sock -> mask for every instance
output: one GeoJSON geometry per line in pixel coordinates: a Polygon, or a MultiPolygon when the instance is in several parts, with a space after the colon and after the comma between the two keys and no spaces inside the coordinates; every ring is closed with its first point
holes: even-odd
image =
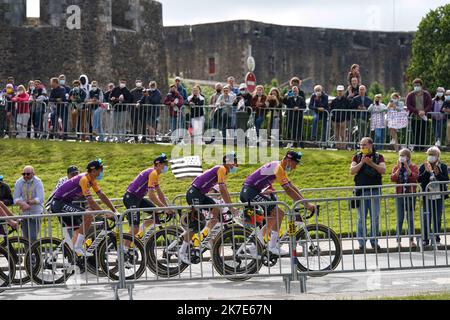
{"type": "Polygon", "coordinates": [[[189,243],[185,241],[184,240],[180,249],[181,254],[182,253],[186,253],[187,249],[189,245],[189,243]]]}
{"type": "Polygon", "coordinates": [[[125,245],[123,245],[123,248],[124,252],[128,252],[129,248],[129,246],[125,245]]]}
{"type": "Polygon", "coordinates": [[[257,235],[257,237],[261,243],[262,244],[264,245],[266,243],[264,235],[265,233],[263,229],[259,230],[259,231],[257,235]]]}
{"type": "Polygon", "coordinates": [[[270,248],[272,248],[276,247],[278,240],[278,238],[279,236],[277,231],[272,231],[271,234],[269,245],[270,248]]]}
{"type": "Polygon", "coordinates": [[[83,246],[85,240],[85,236],[81,234],[78,234],[78,235],[74,248],[77,249],[81,249],[83,246]]]}

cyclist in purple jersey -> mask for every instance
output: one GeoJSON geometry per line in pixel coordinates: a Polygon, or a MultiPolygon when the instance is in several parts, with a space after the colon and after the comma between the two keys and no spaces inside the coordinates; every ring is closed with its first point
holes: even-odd
{"type": "MultiPolygon", "coordinates": [[[[273,182],[277,181],[289,196],[295,201],[305,200],[298,188],[290,182],[287,173],[296,169],[297,165],[300,161],[302,156],[300,152],[289,151],[282,161],[275,161],[267,164],[261,167],[252,174],[247,177],[241,190],[240,199],[242,203],[277,201],[270,188],[273,182]],[[268,188],[270,190],[263,191],[268,188]]],[[[259,232],[258,237],[262,243],[265,243],[264,236],[270,233],[270,241],[268,247],[268,251],[273,254],[280,256],[286,254],[279,246],[278,242],[279,232],[284,213],[281,209],[274,205],[270,205],[265,208],[267,219],[267,224],[259,232]]],[[[305,207],[310,211],[314,213],[316,209],[315,205],[304,202],[305,207]]],[[[256,248],[252,251],[256,252],[256,248]]]]}
{"type": "MultiPolygon", "coordinates": [[[[228,154],[223,157],[223,165],[218,165],[208,170],[194,180],[186,195],[186,200],[189,205],[213,205],[217,203],[207,195],[217,183],[219,186],[219,191],[224,202],[230,204],[232,203],[226,184],[226,180],[228,173],[236,173],[238,167],[236,153],[228,154]]],[[[189,244],[192,234],[187,230],[183,235],[184,239],[183,243],[179,251],[178,256],[181,261],[186,264],[191,264],[188,253],[189,244]]],[[[201,233],[205,238],[208,235],[210,230],[219,222],[220,208],[215,207],[210,210],[211,218],[201,233]]],[[[239,212],[234,208],[230,206],[230,210],[235,216],[239,212]]]]}

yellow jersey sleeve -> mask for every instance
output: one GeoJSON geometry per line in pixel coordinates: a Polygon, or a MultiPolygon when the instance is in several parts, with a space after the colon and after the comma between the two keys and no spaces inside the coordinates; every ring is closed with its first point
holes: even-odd
{"type": "Polygon", "coordinates": [[[90,181],[88,176],[86,175],[80,179],[79,185],[80,185],[82,191],[82,195],[86,197],[88,197],[92,196],[90,190],[91,186],[93,190],[97,193],[99,193],[101,190],[96,181],[90,181]]]}
{"type": "Polygon", "coordinates": [[[227,172],[225,167],[223,166],[222,166],[218,169],[217,174],[218,180],[218,184],[224,184],[226,180],[226,176],[227,172]]]}
{"type": "Polygon", "coordinates": [[[152,190],[159,186],[159,176],[157,171],[155,170],[154,170],[150,173],[149,177],[148,184],[149,189],[153,189],[152,190]]]}
{"type": "Polygon", "coordinates": [[[285,171],[281,165],[280,163],[275,170],[276,181],[282,186],[286,185],[286,184],[290,183],[290,180],[289,180],[285,171]]]}

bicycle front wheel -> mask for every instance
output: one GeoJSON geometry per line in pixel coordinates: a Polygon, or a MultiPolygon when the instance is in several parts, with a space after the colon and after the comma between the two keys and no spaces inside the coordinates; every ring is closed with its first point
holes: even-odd
{"type": "Polygon", "coordinates": [[[261,259],[263,251],[263,248],[261,244],[254,235],[254,231],[245,228],[241,226],[235,225],[218,234],[215,239],[212,251],[214,267],[219,274],[232,277],[226,278],[233,281],[244,281],[250,279],[250,276],[239,276],[259,273],[258,272],[262,265],[261,259]]]}
{"type": "Polygon", "coordinates": [[[8,287],[12,282],[15,276],[15,263],[14,261],[3,246],[0,246],[0,292],[3,292],[2,288],[8,287]]]}
{"type": "Polygon", "coordinates": [[[318,224],[316,225],[310,225],[306,226],[306,232],[304,227],[297,232],[296,237],[297,267],[300,272],[310,272],[310,276],[320,277],[327,274],[327,271],[333,271],[339,264],[342,257],[342,247],[339,239],[336,233],[331,228],[318,224]]]}

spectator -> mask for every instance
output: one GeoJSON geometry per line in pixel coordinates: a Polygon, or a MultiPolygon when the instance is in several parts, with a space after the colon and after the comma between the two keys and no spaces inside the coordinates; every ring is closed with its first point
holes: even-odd
{"type": "Polygon", "coordinates": [[[305,95],[303,91],[300,89],[302,82],[302,80],[301,79],[297,77],[293,77],[290,81],[290,89],[287,94],[286,93],[285,99],[293,96],[294,95],[293,90],[294,87],[297,87],[299,92],[299,96],[300,96],[304,99],[305,99],[305,95]]]}
{"type": "Polygon", "coordinates": [[[217,129],[221,128],[221,121],[220,112],[218,112],[218,108],[216,107],[216,103],[219,97],[222,95],[223,87],[221,83],[216,83],[215,88],[215,93],[211,96],[209,105],[213,109],[209,110],[212,112],[209,115],[209,119],[211,122],[211,126],[210,124],[211,129],[217,129]]]}
{"type": "MultiPolygon", "coordinates": [[[[34,168],[30,166],[26,166],[23,170],[23,177],[16,181],[14,191],[14,203],[19,206],[23,215],[41,215],[43,212],[44,196],[44,188],[42,182],[35,174],[34,168]]],[[[40,230],[41,220],[38,218],[34,218],[30,219],[26,219],[22,224],[22,232],[24,237],[32,241],[36,240],[40,230]]]]}
{"type": "Polygon", "coordinates": [[[359,90],[360,84],[358,78],[354,77],[351,79],[351,83],[348,87],[346,92],[345,93],[345,97],[351,101],[351,100],[359,94],[359,90]]]}
{"type": "Polygon", "coordinates": [[[66,96],[66,100],[69,100],[69,94],[71,90],[71,88],[66,85],[67,81],[66,80],[66,76],[63,74],[61,74],[58,78],[60,86],[64,88],[65,90],[66,96]]]}
{"type": "Polygon", "coordinates": [[[303,112],[306,108],[306,104],[304,98],[300,96],[300,92],[299,87],[294,85],[292,88],[292,93],[293,95],[289,97],[289,94],[285,97],[284,102],[287,108],[286,117],[287,115],[287,139],[294,143],[289,143],[288,147],[295,146],[293,147],[297,148],[300,142],[301,147],[302,145],[303,118],[303,112]]]}
{"type": "Polygon", "coordinates": [[[91,90],[91,85],[89,84],[89,80],[87,76],[87,75],[82,74],[84,75],[80,75],[79,79],[80,83],[80,89],[84,91],[85,92],[86,100],[86,102],[89,95],[89,91],[91,90]]]}
{"type": "Polygon", "coordinates": [[[331,107],[330,107],[332,115],[333,128],[336,141],[336,145],[338,150],[345,150],[347,146],[346,146],[345,142],[347,141],[345,131],[346,133],[347,124],[351,116],[351,112],[347,111],[351,108],[350,102],[344,95],[344,89],[345,89],[343,85],[338,85],[337,88],[337,96],[331,103],[331,107]]]}
{"type": "Polygon", "coordinates": [[[133,130],[134,141],[137,143],[139,134],[144,135],[146,134],[145,125],[145,107],[143,107],[138,103],[142,98],[144,94],[144,90],[147,90],[143,87],[143,83],[140,79],[136,79],[135,83],[135,87],[130,92],[132,97],[132,101],[133,107],[131,107],[130,118],[133,130]],[[141,129],[139,133],[139,123],[141,120],[141,129]]]}
{"type": "MultiPolygon", "coordinates": [[[[447,165],[440,161],[441,153],[438,147],[432,147],[427,150],[427,159],[420,168],[418,181],[420,182],[422,189],[426,192],[431,192],[436,193],[443,192],[447,192],[447,184],[433,184],[428,187],[429,183],[435,183],[449,181],[448,169],[447,165]]],[[[448,198],[447,194],[435,194],[433,195],[425,196],[423,200],[424,207],[423,208],[424,215],[422,229],[423,227],[423,246],[428,246],[430,243],[430,231],[434,236],[434,242],[436,245],[440,245],[440,238],[442,219],[442,214],[444,199],[448,198]]]]}
{"type": "Polygon", "coordinates": [[[113,105],[114,119],[114,124],[115,132],[118,136],[116,139],[121,142],[125,141],[126,130],[127,108],[126,104],[130,104],[133,98],[129,90],[126,85],[126,79],[120,79],[119,86],[113,89],[110,96],[110,101],[113,105]]]}
{"type": "MultiPolygon", "coordinates": [[[[362,196],[369,197],[381,195],[382,175],[386,174],[386,165],[383,156],[374,150],[373,141],[371,138],[365,137],[360,141],[360,152],[352,158],[350,173],[355,176],[354,181],[357,188],[355,192],[356,197],[362,196]]],[[[370,237],[370,241],[372,248],[381,249],[378,243],[379,229],[380,203],[380,198],[370,198],[362,200],[357,200],[357,211],[358,215],[357,222],[357,236],[360,250],[364,250],[366,242],[367,214],[370,211],[371,230],[370,237]]]]}
{"type": "Polygon", "coordinates": [[[223,141],[223,145],[226,145],[227,139],[227,131],[232,128],[232,108],[235,98],[235,96],[231,94],[231,88],[227,85],[223,87],[223,94],[221,94],[217,100],[216,105],[219,113],[220,111],[220,116],[222,120],[221,125],[223,141]]]}
{"type": "Polygon", "coordinates": [[[445,116],[442,112],[443,105],[445,101],[445,89],[442,87],[438,87],[435,98],[432,101],[432,124],[436,146],[440,148],[443,134],[443,130],[444,124],[446,127],[446,122],[447,120],[445,116]]]}
{"type": "MultiPolygon", "coordinates": [[[[13,216],[12,212],[9,210],[8,206],[11,206],[13,203],[13,199],[10,187],[2,180],[4,179],[2,175],[0,175],[0,217],[13,216]]],[[[12,227],[16,229],[17,227],[17,222],[14,220],[9,220],[7,223],[12,227]]],[[[4,229],[3,231],[1,225],[0,227],[0,234],[5,234],[4,229]]]]}
{"type": "MultiPolygon", "coordinates": [[[[450,90],[447,90],[445,96],[444,100],[445,99],[441,112],[443,112],[446,116],[448,120],[448,116],[450,113],[450,90]]],[[[450,121],[447,120],[446,135],[446,146],[449,146],[450,144],[450,121]]]]}
{"type": "Polygon", "coordinates": [[[30,118],[30,108],[29,95],[26,90],[26,89],[23,85],[19,85],[16,97],[12,98],[12,102],[17,103],[15,107],[16,107],[17,117],[17,126],[18,138],[27,138],[27,132],[28,122],[30,118]]]}
{"type": "Polygon", "coordinates": [[[188,97],[186,104],[190,107],[191,121],[193,130],[193,134],[194,138],[193,140],[194,144],[199,145],[203,145],[203,131],[205,120],[204,115],[204,111],[205,99],[200,93],[200,86],[194,86],[192,91],[192,95],[188,97]]]}
{"type": "Polygon", "coordinates": [[[278,88],[271,88],[269,95],[266,101],[266,105],[269,109],[270,115],[270,122],[269,126],[270,130],[269,136],[272,141],[277,141],[281,140],[282,134],[282,111],[284,108],[283,99],[280,92],[278,88]]]}
{"type": "Polygon", "coordinates": [[[371,127],[371,131],[374,131],[375,139],[375,148],[378,150],[382,150],[384,144],[386,140],[385,131],[386,126],[385,119],[385,115],[387,111],[386,105],[382,103],[382,95],[377,93],[374,97],[374,103],[369,106],[368,110],[371,114],[371,118],[370,123],[371,127]]]}
{"type": "Polygon", "coordinates": [[[114,83],[109,83],[107,87],[107,91],[104,94],[104,102],[106,103],[110,103],[110,98],[111,94],[114,89],[115,86],[114,83]]]}
{"type": "Polygon", "coordinates": [[[258,142],[257,141],[259,147],[259,142],[260,130],[265,118],[266,114],[266,109],[265,111],[267,97],[264,93],[264,88],[262,85],[258,85],[253,95],[252,100],[251,106],[253,111],[255,115],[255,123],[256,131],[258,142]]]}
{"type": "Polygon", "coordinates": [[[52,88],[50,92],[49,103],[51,111],[51,125],[50,132],[51,130],[50,138],[51,140],[58,129],[59,118],[61,118],[63,123],[63,127],[64,133],[62,136],[63,140],[67,140],[68,115],[68,106],[66,102],[66,95],[64,87],[60,86],[58,78],[52,78],[50,84],[51,88],[52,88]]]}
{"type": "Polygon", "coordinates": [[[99,87],[97,81],[92,81],[91,86],[89,93],[88,100],[88,104],[90,108],[92,114],[93,112],[93,118],[92,135],[90,136],[90,140],[93,141],[95,136],[99,137],[98,141],[103,142],[104,140],[103,123],[102,124],[103,113],[105,109],[103,105],[104,99],[104,95],[102,91],[99,87]]]}
{"type": "MultiPolygon", "coordinates": [[[[411,162],[411,151],[408,149],[402,149],[399,153],[399,159],[396,166],[393,168],[391,176],[391,181],[399,185],[396,189],[396,194],[403,194],[416,193],[416,186],[406,186],[406,184],[415,184],[418,182],[419,170],[415,164],[411,162]]],[[[405,197],[400,197],[396,198],[397,220],[397,237],[398,247],[401,248],[401,236],[403,228],[403,223],[406,212],[407,217],[408,233],[410,242],[410,248],[416,248],[416,245],[414,241],[415,228],[414,227],[414,214],[416,203],[416,197],[412,196],[405,197]]]]}
{"type": "Polygon", "coordinates": [[[408,114],[404,110],[404,103],[400,99],[400,95],[395,92],[391,96],[390,102],[387,107],[387,114],[386,116],[387,124],[391,138],[390,144],[394,144],[394,148],[397,153],[399,149],[398,130],[405,128],[408,124],[408,114]]]}
{"type": "Polygon", "coordinates": [[[426,133],[428,120],[426,114],[432,110],[432,100],[431,96],[428,91],[423,89],[423,83],[421,79],[415,79],[413,82],[414,90],[407,95],[406,104],[410,114],[414,118],[411,120],[412,144],[418,146],[419,150],[423,150],[426,143],[426,133]]]}
{"type": "Polygon", "coordinates": [[[39,138],[44,131],[44,119],[43,119],[45,112],[46,103],[48,100],[47,92],[44,86],[40,80],[36,80],[31,82],[30,80],[28,94],[29,92],[30,99],[33,103],[33,108],[31,116],[32,116],[32,122],[34,133],[34,137],[35,139],[39,138]]]}
{"type": "Polygon", "coordinates": [[[15,81],[14,77],[10,76],[7,79],[7,86],[8,84],[12,85],[14,92],[18,91],[17,90],[17,86],[15,85],[15,81]]]}
{"type": "Polygon", "coordinates": [[[87,97],[85,91],[81,87],[81,82],[78,80],[73,81],[73,82],[73,87],[69,94],[69,99],[73,107],[72,116],[72,124],[77,124],[77,116],[80,118],[78,122],[78,129],[81,133],[81,142],[86,140],[85,134],[87,131],[86,126],[87,116],[88,110],[85,103],[87,97]]]}
{"type": "Polygon", "coordinates": [[[314,111],[313,112],[312,134],[311,141],[318,141],[317,136],[318,124],[320,120],[322,122],[322,126],[321,141],[325,142],[327,138],[326,135],[327,134],[328,116],[329,107],[328,102],[328,95],[324,93],[321,85],[314,86],[314,92],[310,98],[309,109],[314,111]]]}
{"type": "Polygon", "coordinates": [[[360,72],[360,66],[357,64],[353,64],[351,67],[349,72],[347,76],[347,80],[349,85],[353,85],[352,83],[352,79],[355,78],[358,80],[357,86],[358,84],[358,86],[362,84],[362,82],[360,72]]]}
{"type": "MultiPolygon", "coordinates": [[[[169,112],[171,121],[171,125],[172,137],[176,143],[181,136],[177,133],[175,137],[174,134],[177,130],[177,129],[181,129],[181,126],[184,122],[184,118],[182,114],[181,108],[183,105],[183,97],[179,93],[177,89],[177,84],[170,85],[170,91],[166,96],[163,103],[169,107],[169,112]]],[[[183,128],[184,130],[184,125],[183,128]]]]}
{"type": "Polygon", "coordinates": [[[227,83],[230,89],[230,93],[231,93],[236,96],[237,95],[238,95],[240,90],[238,88],[235,84],[235,78],[233,76],[229,76],[227,79],[227,83]]]}
{"type": "Polygon", "coordinates": [[[181,77],[176,77],[175,79],[175,83],[179,94],[180,94],[183,99],[183,101],[186,101],[188,97],[186,88],[184,86],[182,83],[182,81],[181,77]]]}
{"type": "Polygon", "coordinates": [[[247,111],[247,107],[252,107],[252,102],[253,98],[252,94],[248,92],[246,83],[242,83],[239,87],[239,92],[236,96],[236,98],[233,104],[233,107],[237,107],[238,112],[239,111],[247,111]]]}
{"type": "Polygon", "coordinates": [[[160,111],[162,100],[162,95],[160,91],[157,87],[157,83],[154,81],[149,82],[149,89],[144,91],[144,94],[142,98],[139,102],[140,105],[145,105],[146,115],[146,126],[148,130],[148,135],[152,138],[150,139],[155,139],[160,116],[160,111]]]}
{"type": "Polygon", "coordinates": [[[374,102],[366,96],[366,88],[363,84],[359,88],[358,96],[354,97],[351,103],[351,108],[357,110],[355,118],[356,122],[356,127],[357,125],[359,135],[355,137],[355,141],[357,141],[368,135],[368,124],[367,126],[368,119],[368,115],[367,108],[374,102]]]}
{"type": "Polygon", "coordinates": [[[3,121],[3,125],[5,132],[5,137],[10,137],[15,136],[13,132],[15,131],[14,121],[16,113],[12,99],[15,97],[16,93],[15,87],[12,83],[8,83],[3,91],[1,92],[0,97],[2,107],[0,108],[4,110],[5,117],[5,121],[3,121]]]}

